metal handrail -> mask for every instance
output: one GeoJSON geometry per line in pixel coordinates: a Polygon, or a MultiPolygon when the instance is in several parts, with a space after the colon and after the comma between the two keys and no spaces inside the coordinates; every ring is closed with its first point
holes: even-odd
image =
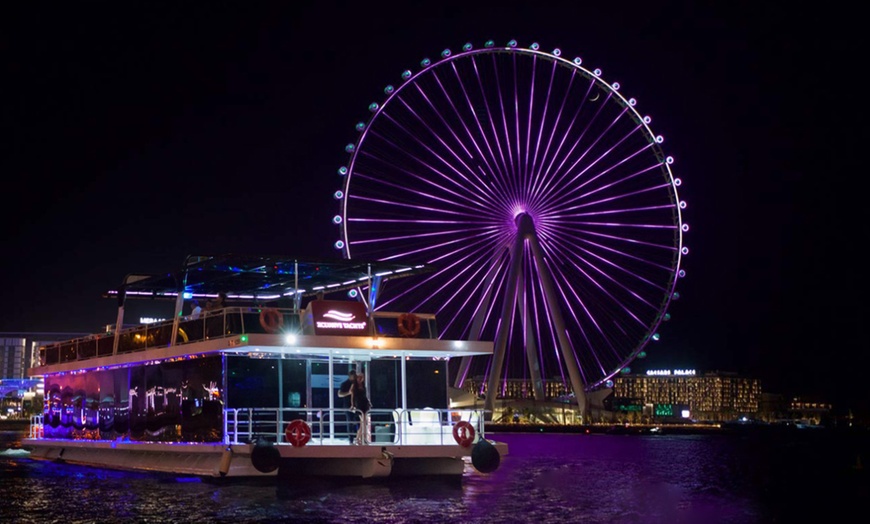
{"type": "Polygon", "coordinates": [[[286,444],[285,430],[290,422],[301,419],[307,423],[311,431],[311,443],[322,445],[334,442],[347,442],[356,432],[356,422],[362,423],[366,429],[366,434],[375,438],[366,438],[364,444],[385,444],[381,439],[386,435],[391,443],[402,445],[441,445],[453,443],[452,430],[454,425],[461,420],[471,423],[477,438],[485,438],[484,409],[371,409],[367,415],[345,408],[231,408],[224,410],[224,444],[250,444],[262,438],[276,444],[286,444]],[[378,427],[385,428],[384,435],[379,435],[378,427]]]}

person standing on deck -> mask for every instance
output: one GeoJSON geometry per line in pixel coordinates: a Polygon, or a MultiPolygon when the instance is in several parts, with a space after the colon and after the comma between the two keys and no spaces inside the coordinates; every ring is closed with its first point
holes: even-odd
{"type": "Polygon", "coordinates": [[[371,407],[371,404],[368,398],[364,372],[360,372],[356,374],[356,380],[351,389],[352,402],[354,409],[361,413],[361,422],[357,434],[357,444],[368,444],[369,440],[368,421],[367,414],[371,407]]]}
{"type": "MultiPolygon", "coordinates": [[[[347,410],[351,410],[353,407],[351,392],[353,386],[356,382],[356,371],[352,366],[348,372],[348,377],[340,386],[337,397],[344,398],[344,406],[347,410]]],[[[355,439],[355,434],[356,425],[352,423],[350,417],[355,415],[346,412],[346,418],[348,422],[346,426],[346,431],[349,437],[351,443],[353,443],[355,439]]]]}

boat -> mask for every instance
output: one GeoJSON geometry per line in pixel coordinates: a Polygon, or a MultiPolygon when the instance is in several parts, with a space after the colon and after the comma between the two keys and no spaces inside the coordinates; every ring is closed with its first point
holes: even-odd
{"type": "Polygon", "coordinates": [[[428,265],[346,260],[312,260],[281,256],[229,254],[187,257],[179,269],[163,274],[128,274],[119,287],[103,295],[118,302],[117,318],[100,333],[40,346],[38,363],[27,375],[44,380],[45,402],[43,413],[32,418],[29,434],[21,442],[32,458],[107,468],[207,477],[342,477],[368,479],[419,476],[461,477],[469,472],[492,473],[508,451],[506,444],[486,438],[483,409],[451,408],[448,364],[452,358],[492,355],[493,342],[440,339],[434,313],[376,311],[377,292],[396,278],[415,278],[433,270],[428,265]],[[337,391],[350,370],[364,371],[372,409],[364,415],[345,406],[337,391]],[[164,307],[168,317],[126,324],[125,313],[139,299],[164,307]],[[211,302],[220,295],[227,301],[217,309],[206,309],[197,318],[185,313],[193,302],[211,302]],[[359,443],[354,442],[358,423],[365,429],[359,443]]]}

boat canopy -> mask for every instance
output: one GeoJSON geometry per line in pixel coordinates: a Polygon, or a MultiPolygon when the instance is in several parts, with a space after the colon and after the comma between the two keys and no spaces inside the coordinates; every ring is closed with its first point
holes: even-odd
{"type": "Polygon", "coordinates": [[[163,274],[128,274],[118,289],[106,291],[105,297],[116,297],[122,302],[125,298],[176,299],[181,292],[193,296],[216,296],[223,291],[231,299],[266,301],[287,297],[295,298],[342,291],[372,284],[376,286],[384,280],[431,272],[435,268],[424,264],[407,264],[395,261],[379,261],[304,259],[289,256],[236,254],[188,256],[180,270],[163,274]]]}

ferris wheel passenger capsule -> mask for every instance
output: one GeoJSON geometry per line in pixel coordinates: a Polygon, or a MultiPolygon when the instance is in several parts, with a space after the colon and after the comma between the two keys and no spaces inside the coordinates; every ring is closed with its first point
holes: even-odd
{"type": "Polygon", "coordinates": [[[404,70],[401,76],[403,80],[408,80],[412,75],[411,71],[409,70],[404,70]]]}
{"type": "Polygon", "coordinates": [[[345,244],[342,240],[339,240],[334,243],[334,245],[335,249],[339,249],[339,250],[344,248],[345,244]]]}
{"type": "Polygon", "coordinates": [[[540,47],[538,43],[536,42],[531,44],[530,49],[537,51],[539,48],[540,47]]]}
{"type": "Polygon", "coordinates": [[[448,49],[444,49],[441,53],[441,57],[444,58],[448,58],[450,55],[451,57],[451,51],[448,49]]]}
{"type": "Polygon", "coordinates": [[[514,48],[518,45],[516,40],[513,40],[513,39],[508,42],[508,47],[514,48]]]}
{"type": "Polygon", "coordinates": [[[336,200],[341,200],[344,196],[344,195],[343,191],[339,190],[338,190],[333,194],[333,198],[336,200]]]}
{"type": "Polygon", "coordinates": [[[470,51],[473,47],[471,43],[467,43],[463,45],[463,51],[470,51]]]}
{"type": "Polygon", "coordinates": [[[552,52],[553,55],[557,57],[558,57],[561,55],[561,51],[559,48],[555,48],[552,52]]]}

